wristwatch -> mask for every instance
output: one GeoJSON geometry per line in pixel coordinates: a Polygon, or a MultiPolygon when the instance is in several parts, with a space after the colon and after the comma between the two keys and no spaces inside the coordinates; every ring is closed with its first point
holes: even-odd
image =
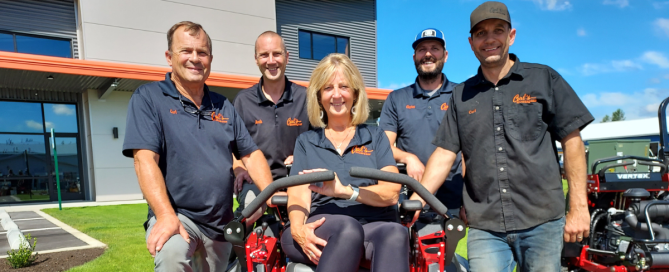
{"type": "Polygon", "coordinates": [[[351,185],[349,183],[348,187],[350,187],[353,191],[353,192],[351,196],[348,200],[351,201],[356,201],[357,197],[358,199],[359,192],[359,188],[351,185]]]}

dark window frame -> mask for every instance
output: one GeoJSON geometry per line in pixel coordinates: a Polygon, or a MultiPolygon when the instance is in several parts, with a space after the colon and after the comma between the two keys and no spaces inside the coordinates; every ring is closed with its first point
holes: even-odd
{"type": "Polygon", "coordinates": [[[309,30],[302,29],[298,29],[298,58],[303,59],[317,60],[320,61],[320,59],[314,59],[314,55],[313,34],[317,34],[327,36],[333,37],[335,42],[334,43],[335,52],[331,53],[338,53],[338,45],[337,40],[338,38],[347,39],[348,51],[347,49],[346,54],[350,59],[351,43],[351,38],[349,37],[321,32],[309,30]],[[300,52],[300,42],[299,40],[300,32],[308,33],[309,37],[310,57],[306,58],[301,57],[300,52]]]}
{"type": "MultiPolygon", "coordinates": [[[[49,139],[51,136],[50,130],[47,131],[45,121],[45,109],[44,104],[59,104],[74,105],[75,107],[76,125],[78,132],[59,132],[55,131],[54,137],[59,138],[74,138],[77,142],[77,158],[80,189],[80,193],[69,193],[61,187],[61,192],[62,200],[85,200],[86,196],[86,190],[88,190],[88,185],[84,180],[84,168],[83,164],[84,154],[82,154],[82,133],[80,125],[79,106],[77,102],[38,101],[28,101],[4,99],[0,99],[0,101],[32,103],[39,103],[41,108],[43,132],[0,132],[0,135],[29,135],[44,136],[45,151],[45,156],[50,164],[53,156],[49,139]]],[[[52,185],[55,187],[49,189],[50,200],[46,201],[55,201],[57,192],[51,190],[51,189],[55,190],[56,185],[52,185]]],[[[10,204],[24,203],[45,202],[45,200],[39,200],[35,201],[7,202],[10,204]]],[[[55,184],[55,180],[52,175],[48,175],[49,182],[55,184]]],[[[53,165],[50,165],[52,171],[54,170],[53,165]]]]}
{"type": "MultiPolygon", "coordinates": [[[[60,37],[52,36],[38,35],[26,33],[0,30],[0,34],[7,34],[12,35],[13,42],[13,46],[14,48],[12,52],[19,53],[18,50],[17,40],[16,35],[38,38],[56,40],[64,41],[69,42],[70,48],[70,52],[71,58],[74,58],[75,54],[74,53],[73,40],[71,39],[60,37]]],[[[41,55],[39,54],[32,54],[35,55],[41,55]]],[[[45,55],[43,56],[47,56],[49,55],[45,55]]]]}

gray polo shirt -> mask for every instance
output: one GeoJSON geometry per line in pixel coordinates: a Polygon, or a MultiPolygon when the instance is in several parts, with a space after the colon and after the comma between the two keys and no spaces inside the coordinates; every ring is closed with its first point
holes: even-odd
{"type": "Polygon", "coordinates": [[[456,153],[462,151],[466,167],[464,203],[470,227],[497,232],[504,232],[527,229],[564,216],[565,198],[563,192],[555,141],[559,141],[573,131],[582,129],[594,119],[572,88],[556,71],[545,65],[520,62],[516,56],[511,53],[510,58],[515,62],[508,74],[495,85],[485,79],[479,67],[478,74],[455,87],[450,105],[433,143],[438,146],[456,153]]]}
{"type": "MultiPolygon", "coordinates": [[[[157,153],[160,157],[158,165],[164,178],[168,196],[175,212],[180,213],[191,219],[208,238],[224,242],[223,228],[232,218],[232,194],[234,180],[232,170],[232,154],[239,158],[247,155],[258,149],[249,135],[241,119],[237,114],[229,100],[222,95],[209,91],[207,86],[204,87],[205,94],[200,109],[195,108],[194,104],[179,93],[170,78],[171,73],[167,73],[164,81],[150,83],[140,86],[133,94],[129,103],[125,138],[123,146],[123,156],[132,157],[134,149],[146,149],[157,153]]],[[[149,209],[148,219],[153,215],[153,211],[149,209]]]]}
{"type": "Polygon", "coordinates": [[[253,139],[265,156],[270,167],[274,180],[288,175],[284,162],[287,157],[292,155],[297,137],[310,128],[306,105],[306,88],[285,79],[286,84],[283,94],[276,104],[266,98],[262,90],[263,79],[261,78],[259,83],[247,89],[240,91],[234,101],[234,105],[253,139]]]}
{"type": "MultiPolygon", "coordinates": [[[[417,78],[415,83],[390,93],[383,106],[379,126],[385,131],[391,131],[397,134],[396,144],[398,149],[415,154],[424,165],[437,147],[432,143],[443,118],[448,108],[453,89],[457,83],[450,82],[444,74],[442,74],[444,80],[442,86],[431,96],[419,86],[417,78]]],[[[461,157],[459,153],[445,182],[439,189],[435,195],[444,205],[451,209],[456,209],[462,207],[462,199],[463,183],[461,157]]]]}

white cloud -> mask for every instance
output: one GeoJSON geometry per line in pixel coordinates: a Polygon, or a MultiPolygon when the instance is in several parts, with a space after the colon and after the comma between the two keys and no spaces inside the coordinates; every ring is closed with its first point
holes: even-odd
{"type": "Polygon", "coordinates": [[[58,115],[73,115],[75,112],[74,108],[67,105],[59,104],[53,104],[52,107],[53,112],[58,115]]]}
{"type": "Polygon", "coordinates": [[[613,5],[617,6],[621,8],[623,8],[629,5],[629,1],[627,0],[604,0],[603,4],[608,5],[613,5]]]}
{"type": "Polygon", "coordinates": [[[596,94],[587,94],[582,97],[582,101],[591,111],[596,110],[611,113],[619,108],[623,110],[628,120],[657,116],[657,112],[659,105],[658,101],[661,101],[669,95],[669,89],[662,89],[648,88],[640,91],[630,92],[603,92],[596,94]]]}
{"type": "Polygon", "coordinates": [[[669,37],[669,19],[661,18],[659,18],[655,20],[654,24],[658,32],[662,33],[662,35],[667,35],[665,36],[669,37]]]}
{"type": "Polygon", "coordinates": [[[641,60],[645,61],[645,62],[659,66],[661,68],[669,68],[669,59],[662,54],[661,52],[651,51],[647,51],[641,56],[641,60]]]}
{"type": "Polygon", "coordinates": [[[652,78],[648,81],[651,81],[649,82],[653,84],[657,84],[661,83],[661,80],[659,78],[652,78]]]}
{"type": "Polygon", "coordinates": [[[602,63],[588,63],[584,64],[578,69],[584,76],[588,76],[605,73],[618,72],[625,72],[629,71],[642,70],[643,68],[641,65],[631,60],[615,60],[610,62],[602,63]]]}
{"type": "Polygon", "coordinates": [[[582,28],[578,28],[577,31],[577,35],[581,37],[587,36],[587,33],[585,29],[581,27],[582,28]]]}
{"type": "Polygon", "coordinates": [[[653,2],[653,7],[656,9],[661,9],[669,7],[669,1],[664,1],[662,2],[653,2]]]}
{"type": "Polygon", "coordinates": [[[28,126],[30,128],[38,130],[42,130],[43,128],[42,124],[33,120],[29,120],[25,121],[26,126],[28,126]]]}
{"type": "Polygon", "coordinates": [[[572,6],[570,2],[565,0],[531,0],[536,4],[543,10],[560,11],[568,9],[570,9],[572,6]]]}

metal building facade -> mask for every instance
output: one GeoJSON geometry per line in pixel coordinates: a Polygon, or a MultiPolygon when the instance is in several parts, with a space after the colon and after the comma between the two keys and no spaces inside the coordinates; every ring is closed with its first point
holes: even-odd
{"type": "Polygon", "coordinates": [[[298,35],[298,30],[348,37],[350,45],[350,57],[362,74],[366,87],[377,87],[376,4],[376,0],[349,0],[337,1],[327,0],[323,1],[317,0],[276,0],[276,11],[277,31],[285,39],[287,50],[291,53],[286,73],[289,79],[308,81],[312,71],[319,62],[318,60],[306,59],[299,58],[298,35]]]}
{"type": "Polygon", "coordinates": [[[25,34],[64,39],[71,40],[72,54],[73,58],[79,58],[77,32],[77,13],[75,4],[73,0],[0,0],[0,31],[6,31],[21,34],[25,34]]]}

